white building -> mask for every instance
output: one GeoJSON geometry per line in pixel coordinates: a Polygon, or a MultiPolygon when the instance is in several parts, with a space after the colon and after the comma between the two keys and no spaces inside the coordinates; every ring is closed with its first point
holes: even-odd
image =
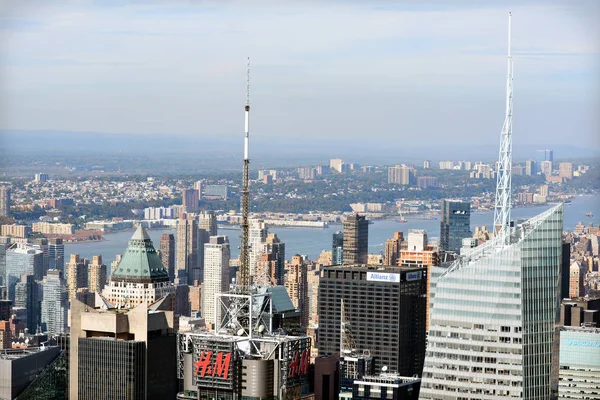
{"type": "Polygon", "coordinates": [[[220,314],[221,308],[217,306],[217,313],[215,316],[215,294],[229,291],[229,272],[230,250],[228,236],[212,236],[209,243],[204,245],[204,255],[205,277],[203,284],[203,301],[202,316],[207,323],[214,324],[216,320],[221,318],[220,314]]]}

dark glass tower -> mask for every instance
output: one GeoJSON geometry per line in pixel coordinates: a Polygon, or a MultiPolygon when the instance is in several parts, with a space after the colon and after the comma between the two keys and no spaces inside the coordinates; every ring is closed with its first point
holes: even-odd
{"type": "Polygon", "coordinates": [[[396,372],[403,376],[421,375],[425,356],[427,269],[423,267],[390,267],[382,268],[373,266],[349,265],[325,267],[319,283],[318,303],[319,325],[319,335],[317,341],[320,355],[330,355],[340,351],[340,332],[341,300],[344,299],[345,324],[352,326],[353,347],[358,351],[369,350],[374,359],[374,370],[378,372],[386,365],[389,372],[396,372]]]}
{"type": "Polygon", "coordinates": [[[348,265],[353,264],[367,264],[368,256],[368,221],[365,216],[354,213],[347,217],[344,223],[343,246],[343,263],[348,265]]]}
{"type": "Polygon", "coordinates": [[[454,200],[442,199],[440,230],[440,250],[443,252],[452,252],[459,253],[462,243],[462,239],[472,237],[472,233],[470,230],[470,203],[458,200],[454,200]]]}
{"type": "Polygon", "coordinates": [[[343,264],[343,247],[344,237],[343,232],[338,231],[333,234],[332,245],[332,265],[339,265],[343,264]]]}

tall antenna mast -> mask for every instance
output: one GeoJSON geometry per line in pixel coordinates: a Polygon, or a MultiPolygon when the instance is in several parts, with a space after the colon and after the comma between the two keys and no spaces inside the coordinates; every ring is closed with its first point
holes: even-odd
{"type": "Polygon", "coordinates": [[[499,155],[499,165],[497,175],[497,181],[495,202],[494,225],[496,232],[501,238],[502,247],[507,245],[510,232],[511,210],[511,192],[512,158],[512,143],[513,89],[513,62],[511,52],[511,21],[512,15],[509,11],[508,26],[508,68],[507,79],[506,102],[506,114],[501,136],[499,155]]]}
{"type": "Polygon", "coordinates": [[[244,151],[243,181],[242,202],[242,224],[241,222],[242,233],[240,259],[240,289],[244,292],[249,292],[250,288],[249,247],[249,224],[248,220],[249,210],[249,138],[250,84],[250,61],[248,56],[247,62],[246,77],[246,92],[245,115],[245,128],[244,151]]]}

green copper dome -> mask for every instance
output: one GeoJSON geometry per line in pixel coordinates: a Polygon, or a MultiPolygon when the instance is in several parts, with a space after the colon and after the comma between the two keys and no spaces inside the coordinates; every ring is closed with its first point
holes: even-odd
{"type": "Polygon", "coordinates": [[[151,239],[144,228],[140,225],[129,241],[129,244],[117,267],[111,276],[111,281],[123,281],[141,283],[150,283],[169,282],[168,272],[164,267],[152,243],[151,239]]]}

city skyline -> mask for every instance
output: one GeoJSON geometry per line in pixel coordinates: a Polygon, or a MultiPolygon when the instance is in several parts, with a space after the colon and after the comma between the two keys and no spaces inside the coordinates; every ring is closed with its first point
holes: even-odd
{"type": "Polygon", "coordinates": [[[116,6],[90,2],[69,5],[59,2],[3,8],[7,16],[0,27],[9,37],[0,44],[0,75],[7,80],[0,93],[0,110],[3,130],[44,130],[150,134],[179,134],[190,137],[237,137],[243,128],[235,117],[243,100],[243,72],[245,55],[251,56],[253,64],[253,109],[257,141],[282,135],[308,139],[345,137],[360,144],[362,138],[379,139],[393,137],[410,142],[422,134],[443,145],[459,140],[482,145],[497,145],[504,97],[505,17],[510,8],[514,16],[515,100],[515,145],[545,142],[567,145],[575,134],[589,146],[599,150],[597,117],[598,95],[592,91],[598,64],[597,28],[592,23],[598,5],[591,2],[543,4],[539,2],[487,3],[483,6],[467,1],[448,6],[438,2],[424,6],[409,1],[396,4],[326,3],[303,8],[288,2],[277,7],[262,5],[250,8],[236,2],[191,5],[159,3],[116,6]]]}

